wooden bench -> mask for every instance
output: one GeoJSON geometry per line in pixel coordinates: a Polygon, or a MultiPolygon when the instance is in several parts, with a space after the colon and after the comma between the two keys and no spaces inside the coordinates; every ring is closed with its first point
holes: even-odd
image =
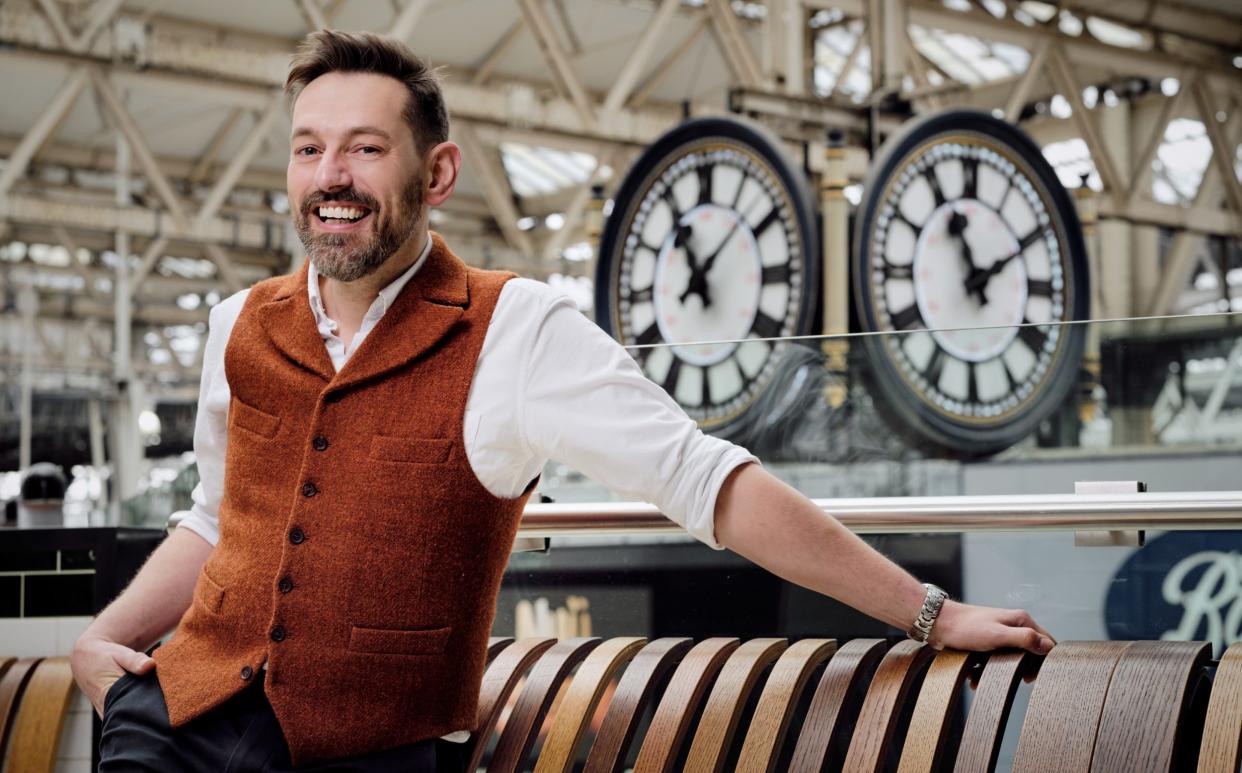
{"type": "Polygon", "coordinates": [[[674,771],[847,771],[921,773],[943,770],[985,773],[994,769],[1020,684],[1033,682],[1014,753],[1013,771],[1103,772],[1186,771],[1236,773],[1242,760],[1242,643],[1231,646],[1217,664],[1210,660],[1210,646],[1201,642],[1067,642],[1042,659],[1019,651],[981,655],[932,649],[909,641],[856,640],[839,647],[834,640],[710,639],[695,644],[686,639],[585,638],[559,641],[548,639],[492,639],[476,729],[470,741],[471,771],[484,766],[491,773],[515,771],[612,773],[631,765],[639,773],[674,771]]]}
{"type": "MultiPolygon", "coordinates": [[[[1208,644],[1200,642],[1066,642],[1044,659],[1015,651],[981,655],[931,649],[908,641],[854,640],[839,647],[832,639],[708,639],[696,644],[687,639],[595,638],[491,640],[468,770],[611,773],[631,763],[639,773],[675,771],[848,771],[920,773],[943,770],[983,773],[994,770],[1020,684],[1033,681],[1013,758],[1014,772],[1055,771],[1236,773],[1242,756],[1242,642],[1229,648],[1218,663],[1211,662],[1208,644]]],[[[0,760],[9,759],[3,773],[46,773],[55,769],[56,748],[74,687],[66,659],[0,659],[0,760]]]]}
{"type": "Polygon", "coordinates": [[[7,758],[3,773],[51,773],[56,767],[58,745],[75,687],[67,658],[43,658],[17,659],[0,657],[0,764],[7,758]]]}

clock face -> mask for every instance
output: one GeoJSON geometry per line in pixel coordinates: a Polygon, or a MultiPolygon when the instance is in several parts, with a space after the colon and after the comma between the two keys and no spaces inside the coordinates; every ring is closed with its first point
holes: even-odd
{"type": "Polygon", "coordinates": [[[769,340],[808,332],[815,276],[808,268],[807,254],[815,256],[813,219],[804,179],[765,132],[738,120],[714,118],[687,122],[660,139],[639,159],[620,189],[602,239],[597,277],[597,316],[602,327],[628,346],[648,377],[660,385],[707,430],[723,430],[736,423],[770,383],[789,343],[769,340]]]}
{"type": "Polygon", "coordinates": [[[892,333],[866,340],[882,406],[919,439],[959,454],[991,453],[1016,442],[1062,404],[1077,376],[1086,329],[1057,324],[1087,317],[1087,259],[1072,201],[1034,144],[1011,125],[979,113],[939,113],[909,126],[887,143],[869,178],[855,238],[855,289],[864,327],[892,333]]]}

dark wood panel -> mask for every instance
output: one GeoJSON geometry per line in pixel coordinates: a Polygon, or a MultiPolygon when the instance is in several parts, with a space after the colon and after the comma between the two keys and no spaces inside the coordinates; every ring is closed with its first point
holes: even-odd
{"type": "Polygon", "coordinates": [[[843,764],[857,716],[875,670],[887,649],[887,642],[879,639],[855,639],[842,647],[829,662],[810,704],[791,762],[791,773],[817,773],[824,770],[839,770],[843,764]]]}
{"type": "Polygon", "coordinates": [[[955,773],[994,773],[1001,743],[1019,684],[1043,660],[1026,651],[994,652],[989,657],[972,700],[956,761],[955,773]]]}

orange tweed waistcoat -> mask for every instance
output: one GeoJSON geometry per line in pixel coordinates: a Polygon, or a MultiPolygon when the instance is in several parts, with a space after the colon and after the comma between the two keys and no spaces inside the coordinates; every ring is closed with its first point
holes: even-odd
{"type": "Polygon", "coordinates": [[[498,590],[527,495],[512,499],[495,498],[476,478],[464,452],[463,417],[477,358],[501,288],[511,275],[467,268],[435,234],[429,257],[339,373],[334,369],[309,307],[306,265],[298,274],[266,280],[252,288],[225,349],[225,368],[231,392],[219,543],[199,575],[192,603],[171,641],[154,653],[171,723],[179,727],[243,690],[266,662],[265,689],[296,764],[365,753],[473,727],[498,590]]]}

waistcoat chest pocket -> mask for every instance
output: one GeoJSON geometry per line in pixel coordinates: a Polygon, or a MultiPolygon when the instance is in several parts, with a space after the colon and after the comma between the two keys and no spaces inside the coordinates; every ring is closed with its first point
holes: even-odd
{"type": "Polygon", "coordinates": [[[453,440],[445,438],[421,438],[377,435],[373,437],[370,449],[370,458],[385,461],[426,464],[442,464],[448,460],[453,446],[453,440]]]}
{"type": "Polygon", "coordinates": [[[277,432],[282,419],[278,416],[269,414],[251,406],[234,397],[231,403],[229,419],[231,425],[239,427],[269,439],[274,438],[277,432]]]}
{"type": "Polygon", "coordinates": [[[209,575],[204,567],[200,572],[193,596],[196,602],[205,609],[213,614],[219,614],[222,606],[225,593],[224,588],[209,575]]]}
{"type": "Polygon", "coordinates": [[[452,627],[444,627],[429,629],[394,629],[356,626],[352,626],[349,644],[349,651],[364,653],[407,655],[439,655],[445,649],[452,627]]]}

